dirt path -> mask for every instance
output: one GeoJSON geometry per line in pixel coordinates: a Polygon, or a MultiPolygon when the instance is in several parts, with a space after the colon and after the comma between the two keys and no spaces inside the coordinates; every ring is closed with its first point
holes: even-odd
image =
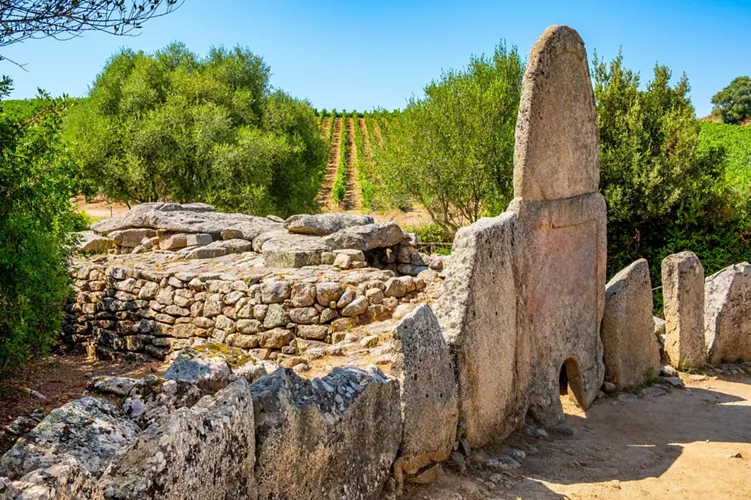
{"type": "Polygon", "coordinates": [[[345,211],[354,211],[358,212],[362,211],[362,194],[359,179],[358,156],[357,146],[355,138],[355,128],[354,119],[347,117],[346,124],[346,145],[345,149],[346,153],[345,163],[346,167],[345,173],[346,189],[345,195],[341,205],[345,211]]]}
{"type": "Polygon", "coordinates": [[[329,136],[330,129],[329,129],[331,122],[331,118],[327,116],[323,118],[321,125],[321,134],[324,139],[324,140],[328,140],[329,136]]]}
{"type": "Polygon", "coordinates": [[[570,403],[565,404],[567,422],[574,431],[573,437],[551,432],[548,437],[532,438],[520,432],[512,436],[503,443],[528,452],[521,469],[502,473],[481,468],[471,462],[467,473],[462,474],[449,467],[439,481],[429,486],[410,487],[407,498],[439,500],[446,499],[649,499],[658,498],[701,499],[751,499],[751,376],[745,375],[691,382],[687,376],[687,388],[671,390],[667,395],[625,403],[613,397],[597,400],[586,414],[570,403]],[[531,445],[538,451],[529,454],[531,445]]]}
{"type": "Polygon", "coordinates": [[[372,153],[370,143],[369,136],[369,132],[364,118],[358,118],[358,125],[360,129],[363,136],[363,151],[366,161],[369,160],[372,153]]]}
{"type": "Polygon", "coordinates": [[[330,148],[326,174],[318,195],[316,201],[323,211],[332,211],[334,207],[332,196],[332,191],[336,178],[339,162],[341,146],[342,130],[342,118],[335,118],[333,134],[330,148]]]}

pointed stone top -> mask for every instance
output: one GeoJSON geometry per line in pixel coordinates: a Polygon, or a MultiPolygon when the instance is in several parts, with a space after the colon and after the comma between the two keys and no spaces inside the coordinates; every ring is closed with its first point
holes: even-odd
{"type": "Polygon", "coordinates": [[[516,127],[514,163],[514,189],[515,197],[533,201],[561,199],[598,191],[599,179],[598,139],[594,98],[584,43],[576,31],[566,26],[556,25],[548,28],[537,41],[531,50],[524,78],[516,127]]]}

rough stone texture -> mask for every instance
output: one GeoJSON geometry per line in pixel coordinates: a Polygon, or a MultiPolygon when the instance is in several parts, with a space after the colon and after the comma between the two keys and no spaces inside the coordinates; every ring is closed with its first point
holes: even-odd
{"type": "Polygon", "coordinates": [[[184,499],[191,498],[212,499],[256,499],[257,494],[254,476],[255,454],[255,431],[253,405],[248,381],[241,377],[214,396],[206,396],[191,408],[182,408],[157,420],[141,435],[136,443],[118,454],[98,483],[106,498],[117,499],[147,498],[184,499]]]}
{"type": "Polygon", "coordinates": [[[392,357],[392,374],[400,381],[403,435],[399,456],[393,468],[398,481],[403,472],[412,476],[428,465],[446,460],[453,449],[458,420],[457,388],[449,349],[444,339],[437,319],[428,305],[420,305],[402,320],[393,330],[394,353],[392,357]]]}
{"type": "Polygon", "coordinates": [[[75,459],[69,457],[44,469],[38,469],[30,472],[17,481],[12,481],[8,478],[0,477],[0,498],[18,500],[77,500],[94,498],[96,493],[96,485],[91,476],[75,459]]]}
{"type": "Polygon", "coordinates": [[[288,268],[297,268],[321,264],[321,254],[325,251],[329,250],[329,247],[322,243],[320,238],[295,234],[284,234],[271,238],[262,244],[261,250],[264,258],[264,263],[267,267],[288,268]]]}
{"type": "Polygon", "coordinates": [[[704,270],[698,258],[693,252],[688,251],[667,256],[662,263],[662,278],[664,313],[666,323],[665,352],[672,365],[677,368],[701,368],[706,360],[706,350],[704,336],[704,270]]]}
{"type": "Polygon", "coordinates": [[[598,139],[594,101],[584,44],[576,31],[566,26],[556,25],[547,29],[531,49],[524,78],[517,121],[514,163],[514,196],[530,201],[559,199],[597,192],[599,181],[598,139]]]}
{"type": "Polygon", "coordinates": [[[458,387],[460,428],[459,435],[466,438],[473,447],[482,447],[494,438],[506,436],[523,424],[526,410],[527,373],[531,358],[525,336],[518,333],[517,318],[518,300],[523,298],[517,291],[514,267],[513,243],[515,214],[507,212],[495,218],[485,218],[457,232],[453,246],[452,257],[448,265],[443,295],[437,301],[434,310],[453,355],[458,387]]]}
{"type": "Polygon", "coordinates": [[[293,215],[286,220],[284,226],[289,232],[294,233],[305,234],[317,236],[325,236],[349,227],[365,225],[374,223],[373,217],[365,215],[354,215],[343,213],[328,213],[328,214],[306,215],[308,214],[293,215]]]}
{"type": "Polygon", "coordinates": [[[739,358],[751,361],[751,264],[745,262],[733,265],[705,279],[705,307],[704,330],[706,346],[710,363],[734,362],[739,358]]]}
{"type": "Polygon", "coordinates": [[[227,385],[231,371],[224,357],[216,356],[212,356],[187,348],[182,350],[164,374],[164,379],[187,382],[195,384],[200,388],[207,391],[215,391],[220,389],[227,385]]]}
{"type": "Polygon", "coordinates": [[[44,469],[71,458],[81,469],[93,475],[101,474],[117,450],[135,441],[140,431],[137,425],[125,416],[121,410],[110,402],[92,397],[85,397],[66,404],[54,410],[35,428],[19,440],[0,460],[0,476],[6,476],[12,479],[18,479],[28,473],[38,469],[44,469]]]}
{"type": "Polygon", "coordinates": [[[244,239],[231,239],[227,240],[216,241],[204,246],[193,249],[183,256],[187,259],[204,259],[220,257],[228,254],[248,252],[252,251],[252,243],[244,239]]]}
{"type": "Polygon", "coordinates": [[[334,249],[356,249],[365,252],[373,249],[390,247],[399,244],[408,237],[405,232],[395,223],[391,222],[349,227],[336,232],[322,238],[323,243],[334,249]]]}
{"type": "Polygon", "coordinates": [[[516,199],[514,205],[517,217],[515,240],[521,245],[520,269],[521,289],[524,294],[526,327],[532,346],[534,368],[531,374],[530,399],[530,417],[542,426],[552,426],[563,421],[564,417],[560,399],[560,377],[564,366],[570,388],[578,405],[585,409],[593,402],[604,379],[603,351],[600,330],[604,310],[607,244],[606,246],[606,205],[604,199],[598,192],[569,199],[534,202],[516,199]]]}
{"type": "Polygon", "coordinates": [[[123,229],[125,230],[112,231],[108,236],[116,245],[130,248],[138,246],[144,238],[151,238],[156,236],[156,231],[149,229],[123,229]]]}
{"type": "Polygon", "coordinates": [[[272,221],[267,218],[238,214],[233,214],[216,212],[214,208],[208,205],[198,204],[149,203],[135,206],[123,218],[113,218],[95,223],[90,227],[97,233],[109,233],[113,231],[135,228],[142,228],[161,229],[169,232],[182,233],[206,233],[219,235],[224,230],[230,229],[240,231],[243,239],[251,241],[256,237],[264,232],[280,228],[281,224],[272,221]]]}
{"type": "Polygon", "coordinates": [[[601,332],[604,351],[605,379],[615,385],[618,391],[644,384],[647,380],[645,376],[650,371],[653,378],[659,373],[660,361],[660,349],[654,331],[652,293],[648,262],[641,258],[616,274],[606,286],[605,299],[605,308],[601,332]]]}
{"type": "Polygon", "coordinates": [[[92,231],[83,231],[76,233],[78,236],[78,242],[76,247],[79,251],[87,253],[96,253],[105,252],[115,244],[109,239],[98,235],[92,231]]]}
{"type": "Polygon", "coordinates": [[[323,378],[311,381],[298,377],[292,369],[281,369],[256,381],[251,387],[256,413],[256,477],[260,498],[325,498],[372,499],[378,498],[397,453],[401,439],[401,422],[398,381],[384,377],[376,368],[367,372],[355,368],[336,369],[323,378]]]}

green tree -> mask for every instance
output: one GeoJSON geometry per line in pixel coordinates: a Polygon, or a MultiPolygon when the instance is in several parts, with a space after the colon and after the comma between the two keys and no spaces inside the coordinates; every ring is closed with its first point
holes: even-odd
{"type": "Polygon", "coordinates": [[[637,258],[644,257],[650,261],[654,283],[660,283],[660,263],[666,254],[683,250],[695,250],[710,272],[730,264],[745,251],[741,239],[744,229],[742,202],[725,180],[725,165],[724,150],[713,147],[702,147],[700,141],[700,127],[694,116],[694,109],[688,96],[690,88],[685,74],[674,85],[670,85],[671,73],[667,67],[656,65],[653,78],[644,89],[640,89],[640,76],[624,67],[622,54],[608,64],[595,55],[593,66],[594,89],[597,106],[601,168],[600,189],[608,203],[608,270],[611,275],[637,258]]]}
{"type": "MultiPolygon", "coordinates": [[[[80,220],[70,204],[71,188],[70,176],[72,164],[66,155],[60,137],[61,116],[68,104],[67,99],[53,99],[43,94],[33,105],[39,111],[33,118],[20,121],[13,116],[7,116],[0,105],[0,142],[3,146],[0,157],[0,372],[5,372],[21,363],[30,354],[44,353],[53,344],[53,340],[60,330],[63,306],[69,294],[69,278],[66,267],[73,238],[69,232],[76,230],[80,220]]],[[[10,84],[6,79],[0,87],[0,97],[6,95],[10,84]]]]}
{"type": "Polygon", "coordinates": [[[124,50],[111,58],[95,81],[86,100],[72,109],[65,122],[65,136],[73,156],[79,165],[78,184],[86,194],[101,192],[111,199],[128,203],[167,200],[180,202],[203,201],[214,204],[221,209],[263,214],[276,212],[282,215],[315,209],[314,198],[324,172],[325,144],[318,131],[316,114],[309,103],[298,101],[270,87],[268,67],[261,58],[244,49],[213,48],[204,59],[192,53],[182,44],[175,43],[154,54],[124,50]]]}
{"type": "Polygon", "coordinates": [[[490,57],[473,57],[466,69],[446,71],[424,89],[424,99],[411,98],[403,114],[391,114],[387,118],[389,138],[385,147],[376,152],[377,169],[393,204],[400,206],[416,201],[426,208],[435,222],[449,234],[463,225],[473,222],[484,214],[499,214],[512,198],[514,133],[524,67],[516,47],[509,48],[501,42],[490,57]]]}
{"type": "Polygon", "coordinates": [[[724,123],[733,124],[738,124],[746,120],[751,119],[751,78],[747,76],[741,76],[736,78],[725,88],[713,96],[712,101],[714,105],[713,110],[713,114],[719,117],[724,123]]]}

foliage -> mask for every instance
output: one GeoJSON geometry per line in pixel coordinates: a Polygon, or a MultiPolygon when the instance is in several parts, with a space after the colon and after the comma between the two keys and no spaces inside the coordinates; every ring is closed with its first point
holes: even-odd
{"type": "Polygon", "coordinates": [[[125,2],[120,0],[14,0],[14,2],[0,2],[0,47],[34,38],[52,37],[65,39],[70,38],[84,31],[103,31],[119,35],[126,35],[140,28],[142,23],[149,19],[163,16],[176,9],[182,3],[175,0],[146,0],[125,2]]]}
{"type": "MultiPolygon", "coordinates": [[[[68,105],[67,98],[53,99],[44,94],[29,106],[37,112],[31,119],[0,110],[0,142],[3,146],[0,156],[0,282],[0,372],[5,372],[23,362],[29,355],[44,352],[50,347],[61,326],[62,308],[69,294],[69,278],[65,264],[69,257],[72,238],[69,232],[80,228],[81,220],[70,204],[71,191],[70,172],[72,165],[66,154],[60,138],[61,115],[68,105]]],[[[0,91],[0,96],[7,94],[7,84],[0,91]]]]}
{"type": "Polygon", "coordinates": [[[643,90],[639,88],[640,76],[623,67],[620,55],[608,64],[595,56],[593,66],[594,90],[597,103],[601,168],[600,189],[608,203],[608,272],[610,276],[641,256],[647,258],[651,266],[653,285],[660,283],[660,263],[667,254],[684,250],[694,250],[710,273],[739,260],[747,251],[747,226],[744,203],[725,181],[725,160],[723,149],[700,145],[700,127],[694,118],[694,110],[688,95],[690,88],[685,74],[674,85],[670,85],[671,73],[665,66],[656,66],[653,79],[643,90]]]}
{"type": "Polygon", "coordinates": [[[751,193],[751,127],[742,127],[734,125],[703,122],[701,124],[700,141],[702,149],[723,149],[726,156],[726,175],[731,186],[747,196],[751,193]]]}
{"type": "Polygon", "coordinates": [[[315,210],[314,198],[324,173],[326,148],[311,105],[270,88],[268,67],[261,58],[244,49],[213,48],[205,58],[200,58],[181,44],[175,43],[154,54],[124,50],[112,57],[91,88],[89,98],[72,108],[65,121],[65,137],[80,168],[77,177],[79,188],[89,195],[99,191],[111,199],[125,202],[172,201],[182,202],[203,201],[214,204],[220,209],[262,214],[277,213],[281,215],[315,210]]]}
{"type": "Polygon", "coordinates": [[[747,76],[741,76],[736,78],[725,88],[713,96],[712,101],[714,105],[713,114],[719,116],[722,122],[730,124],[738,124],[746,120],[751,119],[751,78],[747,76]]]}
{"type": "Polygon", "coordinates": [[[473,222],[486,213],[497,214],[505,208],[512,196],[514,132],[524,66],[516,48],[509,49],[501,42],[491,57],[473,57],[465,70],[448,70],[424,89],[425,95],[422,99],[412,98],[403,113],[383,115],[381,132],[390,137],[384,141],[385,147],[376,150],[375,158],[380,175],[392,205],[401,206],[417,201],[426,208],[435,222],[447,232],[453,232],[464,224],[473,222]]]}

